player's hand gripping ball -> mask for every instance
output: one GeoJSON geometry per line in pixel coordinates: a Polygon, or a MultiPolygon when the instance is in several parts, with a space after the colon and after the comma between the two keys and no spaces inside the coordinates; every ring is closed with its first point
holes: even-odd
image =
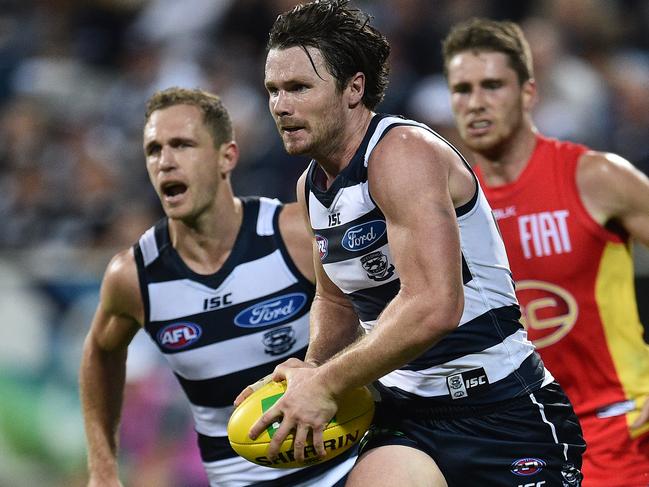
{"type": "Polygon", "coordinates": [[[231,445],[237,454],[251,462],[264,466],[276,468],[291,468],[307,466],[329,460],[345,452],[360,440],[369,427],[374,413],[374,401],[368,388],[364,387],[355,389],[346,393],[337,401],[338,411],[322,432],[326,456],[319,457],[310,440],[304,448],[305,459],[303,463],[296,461],[293,454],[293,434],[289,434],[282,444],[277,458],[272,462],[267,456],[268,446],[280,423],[279,419],[271,425],[254,440],[250,439],[248,435],[250,429],[267,410],[286,392],[286,381],[278,382],[271,381],[257,389],[236,408],[230,418],[227,428],[228,437],[231,445]]]}

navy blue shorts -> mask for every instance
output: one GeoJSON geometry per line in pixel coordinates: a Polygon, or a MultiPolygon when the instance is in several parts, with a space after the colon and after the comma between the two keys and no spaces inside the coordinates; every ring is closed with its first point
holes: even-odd
{"type": "Polygon", "coordinates": [[[478,407],[449,407],[444,411],[408,410],[384,397],[377,407],[374,424],[361,443],[361,453],[373,448],[389,445],[404,445],[421,450],[434,459],[445,477],[449,487],[490,486],[571,487],[581,485],[581,473],[582,455],[586,447],[578,420],[569,401],[559,385],[555,382],[531,394],[500,403],[478,407]]]}

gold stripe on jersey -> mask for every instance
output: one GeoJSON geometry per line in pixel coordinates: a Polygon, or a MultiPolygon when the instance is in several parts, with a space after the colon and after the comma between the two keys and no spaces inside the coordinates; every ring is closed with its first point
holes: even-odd
{"type": "MultiPolygon", "coordinates": [[[[626,398],[637,400],[638,409],[627,414],[627,425],[631,424],[639,415],[639,408],[646,401],[649,388],[649,347],[643,340],[643,327],[639,319],[635,295],[632,254],[626,244],[609,242],[604,249],[596,282],[596,299],[609,350],[620,382],[626,398]]],[[[649,430],[649,423],[641,428],[630,432],[633,438],[649,430]]]]}

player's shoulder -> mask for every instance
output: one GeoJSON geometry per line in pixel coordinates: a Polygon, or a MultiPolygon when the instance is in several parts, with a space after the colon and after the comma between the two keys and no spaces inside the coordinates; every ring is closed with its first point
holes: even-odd
{"type": "Polygon", "coordinates": [[[628,177],[633,174],[636,170],[630,162],[617,154],[592,150],[588,150],[581,155],[578,161],[577,176],[581,185],[592,185],[597,186],[605,184],[617,184],[622,183],[628,177]]]}
{"type": "Polygon", "coordinates": [[[372,154],[373,159],[384,159],[403,162],[407,158],[413,159],[414,163],[418,160],[428,161],[432,159],[440,163],[448,162],[458,157],[450,144],[430,129],[422,125],[415,125],[405,124],[395,126],[384,135],[372,154]]]}
{"type": "Polygon", "coordinates": [[[581,156],[578,163],[576,179],[580,198],[593,218],[602,225],[611,218],[615,218],[625,211],[630,197],[634,193],[646,191],[649,186],[645,176],[627,160],[617,154],[595,151],[588,151],[581,156]]]}
{"type": "Polygon", "coordinates": [[[304,210],[302,206],[296,202],[284,204],[280,214],[279,221],[280,231],[285,242],[290,246],[291,244],[304,245],[308,245],[310,250],[310,245],[311,236],[307,229],[304,210]]]}
{"type": "Polygon", "coordinates": [[[122,312],[126,314],[132,314],[133,310],[138,308],[141,301],[141,295],[139,285],[138,274],[133,247],[122,250],[115,254],[107,265],[102,284],[102,300],[105,306],[117,312],[122,312]]]}

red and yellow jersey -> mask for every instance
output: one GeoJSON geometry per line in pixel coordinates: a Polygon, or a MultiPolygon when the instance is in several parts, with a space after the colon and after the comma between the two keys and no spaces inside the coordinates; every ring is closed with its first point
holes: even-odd
{"type": "MultiPolygon", "coordinates": [[[[496,187],[487,187],[479,167],[476,172],[496,217],[505,242],[525,325],[548,368],[566,390],[580,418],[614,416],[626,413],[627,426],[637,417],[638,409],[649,395],[649,348],[642,339],[643,329],[638,317],[633,278],[633,261],[627,236],[623,233],[602,227],[587,212],[580,199],[576,182],[577,164],[586,147],[539,136],[533,155],[519,178],[513,183],[496,187]]],[[[629,434],[634,436],[647,431],[647,427],[629,434]]]]}

